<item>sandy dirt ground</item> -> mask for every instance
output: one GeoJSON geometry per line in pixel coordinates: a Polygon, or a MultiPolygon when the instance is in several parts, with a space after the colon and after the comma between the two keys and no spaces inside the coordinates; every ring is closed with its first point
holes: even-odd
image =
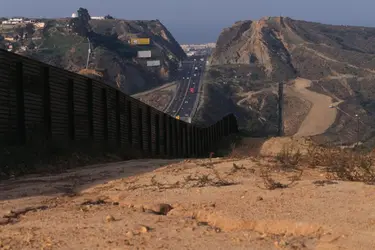
{"type": "MultiPolygon", "coordinates": [[[[237,160],[216,158],[211,160],[142,160],[91,166],[52,176],[30,176],[0,183],[0,249],[216,249],[375,249],[375,187],[361,183],[327,181],[324,173],[317,170],[304,170],[301,178],[290,187],[271,190],[265,189],[260,169],[270,163],[268,159],[252,158],[237,160]]],[[[291,172],[272,171],[272,178],[282,183],[288,183],[288,177],[297,175],[291,172]]],[[[271,142],[274,148],[276,142],[271,142]]]]}
{"type": "Polygon", "coordinates": [[[336,118],[337,110],[333,108],[328,108],[332,103],[332,98],[328,96],[311,91],[307,89],[311,84],[311,80],[301,78],[297,78],[294,82],[293,88],[289,88],[289,95],[291,91],[292,92],[298,93],[298,97],[308,101],[312,104],[309,112],[303,121],[297,132],[294,136],[302,137],[303,136],[309,136],[318,135],[323,133],[334,123],[336,118]]]}

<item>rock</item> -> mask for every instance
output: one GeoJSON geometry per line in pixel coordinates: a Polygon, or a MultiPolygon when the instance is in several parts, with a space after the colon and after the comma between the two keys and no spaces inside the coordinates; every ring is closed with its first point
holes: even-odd
{"type": "Polygon", "coordinates": [[[257,196],[256,200],[258,201],[262,201],[264,199],[260,196],[257,196]]]}
{"type": "Polygon", "coordinates": [[[127,237],[132,238],[134,235],[135,234],[131,231],[128,231],[126,234],[127,237]]]}
{"type": "Polygon", "coordinates": [[[115,218],[111,215],[107,215],[106,217],[106,221],[109,222],[115,221],[115,218]]]}
{"type": "Polygon", "coordinates": [[[150,231],[150,228],[144,225],[137,225],[135,230],[140,233],[146,233],[150,231]]]}
{"type": "Polygon", "coordinates": [[[159,204],[154,205],[147,207],[145,207],[145,211],[148,212],[160,215],[166,215],[174,208],[171,205],[163,203],[161,203],[159,204]]]}

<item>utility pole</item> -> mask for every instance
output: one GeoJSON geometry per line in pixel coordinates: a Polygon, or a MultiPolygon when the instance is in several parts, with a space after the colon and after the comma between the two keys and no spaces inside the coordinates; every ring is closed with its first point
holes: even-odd
{"type": "Polygon", "coordinates": [[[278,136],[283,136],[283,98],[283,86],[284,84],[281,80],[278,85],[278,136]]]}
{"type": "Polygon", "coordinates": [[[88,44],[89,44],[88,53],[86,65],[86,69],[88,69],[89,60],[91,52],[91,44],[89,39],[87,36],[88,44]]]}

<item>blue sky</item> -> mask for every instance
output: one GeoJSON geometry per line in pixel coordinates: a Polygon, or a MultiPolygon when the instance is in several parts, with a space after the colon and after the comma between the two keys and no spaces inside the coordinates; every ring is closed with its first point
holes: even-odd
{"type": "Polygon", "coordinates": [[[255,20],[265,16],[287,16],[298,19],[334,24],[369,26],[375,26],[375,17],[374,13],[375,5],[375,0],[255,0],[148,0],[25,0],[9,1],[1,0],[0,11],[0,16],[59,17],[69,16],[80,7],[87,8],[91,15],[101,15],[110,14],[118,18],[131,19],[158,19],[162,21],[180,43],[216,42],[218,36],[222,29],[231,25],[237,20],[255,20]]]}

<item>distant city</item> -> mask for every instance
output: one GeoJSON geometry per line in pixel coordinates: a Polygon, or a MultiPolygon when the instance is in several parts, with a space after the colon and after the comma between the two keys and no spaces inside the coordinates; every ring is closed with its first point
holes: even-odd
{"type": "Polygon", "coordinates": [[[216,44],[214,43],[208,43],[204,44],[185,44],[181,45],[182,49],[184,50],[187,55],[187,56],[191,56],[208,54],[215,48],[216,44]]]}

